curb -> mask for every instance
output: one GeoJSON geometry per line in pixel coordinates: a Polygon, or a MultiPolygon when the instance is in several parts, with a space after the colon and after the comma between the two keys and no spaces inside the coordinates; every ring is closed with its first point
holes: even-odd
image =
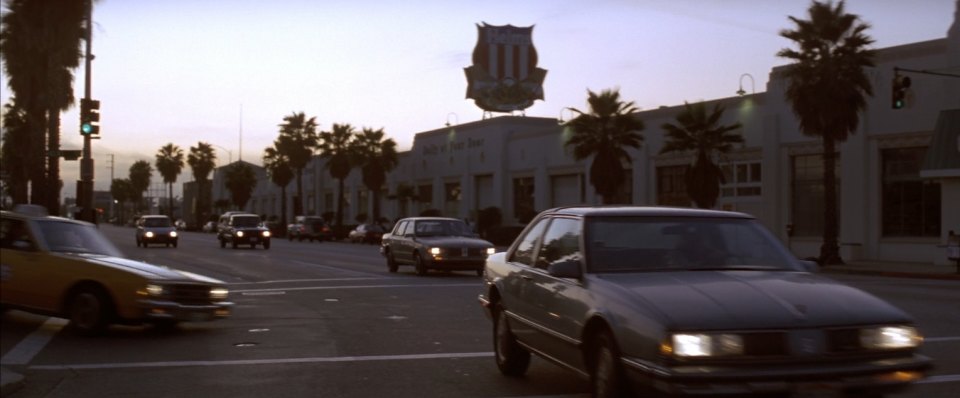
{"type": "Polygon", "coordinates": [[[5,368],[0,368],[0,396],[5,397],[19,390],[24,384],[24,378],[21,374],[10,371],[5,368]]]}

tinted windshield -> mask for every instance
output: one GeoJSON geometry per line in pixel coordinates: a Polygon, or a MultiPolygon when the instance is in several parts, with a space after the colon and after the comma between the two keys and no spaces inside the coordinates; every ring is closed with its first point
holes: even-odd
{"type": "Polygon", "coordinates": [[[113,256],[123,256],[120,251],[92,225],[80,224],[69,222],[53,220],[37,220],[41,237],[46,243],[50,250],[55,252],[108,255],[113,256]]]}
{"type": "Polygon", "coordinates": [[[421,220],[416,222],[415,229],[416,236],[426,237],[427,236],[474,236],[468,227],[463,221],[455,220],[421,220]]]}
{"type": "Polygon", "coordinates": [[[238,227],[255,227],[259,226],[260,222],[260,218],[257,216],[239,216],[237,217],[233,217],[233,226],[238,227]]]}
{"type": "Polygon", "coordinates": [[[695,269],[735,269],[752,268],[793,269],[794,265],[792,258],[779,242],[754,220],[732,219],[645,217],[596,217],[588,219],[585,228],[585,240],[587,247],[588,266],[592,272],[647,271],[695,269]]]}
{"type": "Polygon", "coordinates": [[[144,227],[170,227],[171,225],[169,218],[161,218],[144,218],[144,227]]]}

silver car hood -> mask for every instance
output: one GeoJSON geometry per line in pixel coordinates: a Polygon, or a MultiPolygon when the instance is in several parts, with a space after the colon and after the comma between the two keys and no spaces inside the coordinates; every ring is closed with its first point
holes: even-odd
{"type": "Polygon", "coordinates": [[[719,329],[796,328],[864,324],[910,322],[911,318],[899,309],[865,292],[818,275],[800,272],[774,271],[686,271],[676,272],[625,274],[598,274],[598,282],[611,284],[610,290],[625,294],[633,304],[655,311],[669,328],[678,330],[719,329]]]}
{"type": "Polygon", "coordinates": [[[416,237],[417,241],[426,246],[455,247],[484,248],[493,247],[493,244],[483,239],[463,236],[432,236],[428,237],[416,237]]]}

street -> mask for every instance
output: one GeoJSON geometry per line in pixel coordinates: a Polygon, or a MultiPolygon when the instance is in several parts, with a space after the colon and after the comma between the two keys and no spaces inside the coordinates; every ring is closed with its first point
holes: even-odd
{"type": "MultiPolygon", "coordinates": [[[[492,358],[491,326],[477,302],[481,279],[472,272],[432,273],[426,277],[417,277],[412,267],[401,267],[398,273],[390,274],[376,246],[333,242],[315,243],[274,240],[270,249],[221,249],[212,233],[183,232],[178,248],[136,248],[133,229],[104,225],[100,228],[129,257],[222,279],[229,284],[236,307],[232,318],[210,323],[183,324],[174,332],[145,327],[113,326],[106,336],[89,339],[62,330],[66,321],[15,311],[4,314],[2,325],[2,365],[25,376],[25,384],[11,397],[184,397],[188,396],[229,397],[578,397],[587,396],[587,382],[550,363],[535,358],[526,378],[514,379],[501,376],[492,358]]],[[[937,361],[930,377],[898,397],[950,397],[960,386],[960,283],[948,281],[839,275],[833,276],[887,300],[913,315],[926,338],[924,353],[937,361]]]]}

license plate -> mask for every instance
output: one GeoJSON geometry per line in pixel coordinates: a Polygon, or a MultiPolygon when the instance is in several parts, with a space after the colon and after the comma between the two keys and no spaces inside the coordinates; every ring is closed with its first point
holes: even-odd
{"type": "Polygon", "coordinates": [[[258,242],[258,238],[256,237],[251,237],[250,240],[250,242],[258,242]]]}

